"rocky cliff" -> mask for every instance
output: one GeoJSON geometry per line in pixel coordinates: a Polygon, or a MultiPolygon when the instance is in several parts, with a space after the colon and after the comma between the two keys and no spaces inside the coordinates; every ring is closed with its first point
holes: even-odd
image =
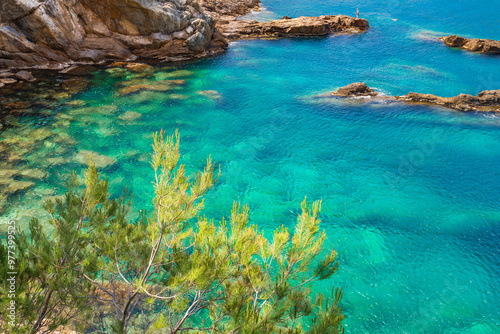
{"type": "Polygon", "coordinates": [[[237,18],[253,10],[259,10],[260,0],[62,0],[0,0],[0,68],[63,68],[75,64],[96,64],[111,60],[133,60],[140,58],[167,60],[181,60],[205,57],[222,53],[227,46],[227,39],[309,36],[320,36],[342,31],[362,31],[369,28],[368,21],[341,15],[333,16],[286,18],[269,22],[244,21],[237,18]]]}
{"type": "Polygon", "coordinates": [[[17,68],[25,67],[58,68],[74,63],[98,63],[109,59],[130,60],[140,57],[163,59],[177,59],[203,57],[222,52],[227,44],[216,31],[214,21],[210,15],[206,15],[197,1],[192,0],[22,0],[2,0],[0,4],[0,67],[17,68]]]}

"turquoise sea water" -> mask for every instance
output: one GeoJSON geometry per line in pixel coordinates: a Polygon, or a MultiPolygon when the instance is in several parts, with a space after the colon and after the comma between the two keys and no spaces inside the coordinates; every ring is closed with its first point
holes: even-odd
{"type": "Polygon", "coordinates": [[[22,226],[37,209],[40,196],[61,194],[63,175],[82,166],[75,157],[83,149],[116,159],[116,163],[102,169],[118,194],[121,186],[131,187],[137,207],[147,206],[151,198],[151,172],[148,164],[152,132],[164,129],[171,134],[177,128],[181,134],[181,148],[189,171],[202,167],[208,155],[221,165],[222,177],[206,198],[205,216],[216,220],[229,214],[234,199],[250,205],[252,222],[269,231],[280,225],[293,226],[303,197],[323,200],[322,220],[328,236],[328,246],[337,250],[341,264],[339,274],[316,290],[324,290],[336,285],[343,286],[346,333],[500,333],[500,115],[488,113],[463,113],[443,108],[392,103],[372,103],[361,100],[344,101],[317,99],[312,96],[361,80],[382,93],[394,96],[412,91],[447,96],[500,88],[500,59],[448,48],[432,37],[453,34],[474,37],[500,39],[499,1],[363,1],[269,1],[264,2],[267,12],[251,15],[259,19],[306,15],[341,14],[354,15],[357,6],[373,28],[364,34],[298,39],[241,41],[232,43],[226,55],[198,62],[158,68],[155,73],[141,78],[150,82],[171,78],[187,80],[164,92],[144,92],[123,96],[117,93],[126,81],[138,78],[130,71],[116,76],[103,70],[94,75],[90,88],[72,99],[85,101],[85,107],[39,108],[38,113],[25,116],[16,127],[1,129],[0,138],[3,142],[19,134],[28,136],[37,127],[72,138],[62,146],[55,135],[27,155],[29,168],[39,168],[49,173],[24,195],[13,198],[4,216],[16,218],[22,226]],[[136,120],[122,120],[118,117],[129,111],[141,114],[136,120]]]}

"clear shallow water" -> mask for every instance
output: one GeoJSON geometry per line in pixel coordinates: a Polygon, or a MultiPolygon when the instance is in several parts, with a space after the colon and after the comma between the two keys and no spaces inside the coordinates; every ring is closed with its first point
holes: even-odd
{"type": "MultiPolygon", "coordinates": [[[[325,101],[311,96],[361,80],[383,93],[394,95],[414,91],[448,96],[500,88],[500,59],[447,48],[428,36],[456,33],[473,37],[500,38],[498,16],[483,14],[499,12],[500,3],[484,1],[439,1],[383,2],[367,1],[360,7],[361,15],[370,21],[372,29],[362,35],[341,35],[324,38],[235,42],[225,56],[161,70],[144,79],[154,81],[173,78],[172,71],[182,69],[190,72],[176,73],[185,83],[167,92],[145,92],[124,96],[117,94],[123,82],[134,78],[130,72],[116,78],[103,71],[95,76],[91,89],[73,98],[87,102],[85,108],[63,106],[24,119],[20,127],[2,131],[2,141],[20,134],[28,135],[36,127],[68,134],[75,142],[56,143],[56,137],[51,137],[27,157],[29,166],[48,171],[49,176],[27,192],[5,215],[23,221],[38,207],[38,197],[60,193],[61,175],[82,167],[74,157],[80,150],[90,150],[116,159],[116,163],[101,170],[110,177],[115,190],[129,185],[138,208],[148,205],[151,197],[151,173],[148,161],[152,133],[162,128],[169,132],[179,129],[184,160],[190,170],[202,167],[208,155],[221,164],[223,174],[217,185],[206,197],[205,216],[216,219],[228,214],[234,199],[250,205],[252,221],[269,231],[280,225],[293,226],[302,198],[323,199],[323,225],[328,235],[328,246],[338,250],[342,268],[336,277],[317,289],[340,285],[344,287],[347,333],[500,333],[500,186],[500,115],[483,113],[461,113],[442,108],[396,104],[376,104],[359,101],[325,101]],[[126,111],[140,112],[141,117],[131,121],[119,120],[126,111]],[[216,89],[211,98],[196,92],[216,89]],[[49,160],[63,156],[65,161],[49,160]]],[[[289,15],[352,14],[359,5],[350,1],[277,2],[267,0],[264,5],[278,17],[289,15]]]]}

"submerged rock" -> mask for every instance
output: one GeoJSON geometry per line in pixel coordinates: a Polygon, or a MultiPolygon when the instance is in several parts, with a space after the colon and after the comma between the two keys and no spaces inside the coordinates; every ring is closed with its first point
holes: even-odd
{"type": "Polygon", "coordinates": [[[80,150],[74,158],[75,161],[85,165],[89,165],[89,162],[92,161],[94,162],[96,167],[99,168],[104,168],[112,165],[116,163],[116,159],[113,158],[105,155],[102,155],[96,152],[85,150],[80,150]]]}
{"type": "Polygon", "coordinates": [[[82,100],[73,100],[65,103],[65,105],[75,107],[79,107],[84,106],[88,103],[86,101],[82,100]]]}
{"type": "Polygon", "coordinates": [[[53,136],[54,134],[51,129],[45,128],[39,128],[29,132],[28,137],[31,141],[42,141],[47,139],[48,138],[53,136]]]}
{"type": "Polygon", "coordinates": [[[7,187],[4,188],[3,191],[6,194],[14,194],[21,191],[24,191],[36,185],[34,184],[36,183],[29,181],[22,181],[12,180],[7,187]]]}
{"type": "Polygon", "coordinates": [[[151,84],[141,84],[128,86],[119,90],[117,94],[123,95],[127,95],[135,93],[146,90],[147,91],[151,91],[162,92],[170,90],[172,88],[171,85],[167,84],[160,83],[158,84],[155,83],[151,84]]]}
{"type": "Polygon", "coordinates": [[[154,68],[151,66],[147,64],[139,63],[129,63],[125,65],[125,69],[126,68],[133,72],[150,72],[154,71],[154,68]]]}
{"type": "Polygon", "coordinates": [[[438,38],[442,41],[447,45],[451,47],[455,47],[460,48],[471,51],[478,52],[493,54],[500,54],[500,41],[493,40],[489,39],[469,39],[454,35],[438,38]]]}
{"type": "Polygon", "coordinates": [[[142,116],[140,113],[129,111],[126,112],[118,117],[121,120],[128,121],[132,121],[137,119],[141,117],[142,116]]]}
{"type": "Polygon", "coordinates": [[[10,102],[6,103],[3,105],[5,108],[12,109],[26,109],[30,107],[31,106],[30,102],[24,101],[17,101],[15,102],[10,102]]]}
{"type": "Polygon", "coordinates": [[[177,71],[168,72],[164,72],[156,73],[155,76],[158,80],[162,80],[175,78],[191,76],[195,73],[193,71],[185,70],[175,70],[177,71]]]}
{"type": "Polygon", "coordinates": [[[197,91],[196,94],[202,95],[214,100],[222,98],[222,95],[218,92],[214,90],[205,90],[203,91],[197,91]]]}
{"type": "Polygon", "coordinates": [[[88,88],[91,83],[91,81],[85,78],[81,77],[75,77],[64,81],[62,85],[62,88],[66,91],[71,94],[76,94],[84,91],[88,88]]]}
{"type": "Polygon", "coordinates": [[[47,158],[46,160],[49,165],[55,165],[64,164],[68,163],[67,159],[66,159],[62,157],[55,157],[51,158],[47,158]]]}
{"type": "Polygon", "coordinates": [[[17,115],[23,115],[33,113],[33,110],[31,109],[12,109],[11,111],[10,109],[10,114],[17,115]]]}
{"type": "Polygon", "coordinates": [[[166,96],[170,99],[172,99],[181,100],[189,98],[189,96],[188,95],[180,94],[170,94],[166,96]]]}
{"type": "Polygon", "coordinates": [[[46,177],[47,175],[47,173],[42,171],[38,169],[25,169],[27,170],[22,170],[20,171],[20,175],[30,178],[35,179],[42,179],[46,177]]]}

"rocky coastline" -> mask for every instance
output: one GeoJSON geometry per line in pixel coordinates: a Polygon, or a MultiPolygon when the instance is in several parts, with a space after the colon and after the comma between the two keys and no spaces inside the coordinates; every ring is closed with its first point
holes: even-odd
{"type": "Polygon", "coordinates": [[[236,20],[228,21],[219,24],[222,35],[228,40],[234,40],[250,38],[271,38],[325,36],[333,33],[342,32],[363,32],[369,28],[369,22],[365,19],[359,19],[343,15],[326,15],[318,17],[302,17],[294,18],[286,17],[268,22],[248,21],[236,20]]]}
{"type": "Polygon", "coordinates": [[[340,88],[333,92],[318,95],[317,97],[323,98],[327,97],[344,98],[354,97],[358,98],[360,97],[369,98],[378,101],[399,101],[409,103],[432,105],[437,105],[462,111],[475,111],[500,112],[500,90],[486,90],[481,92],[476,96],[466,94],[462,94],[452,97],[440,97],[435,95],[415,93],[411,92],[402,96],[388,96],[379,94],[373,89],[369,87],[363,82],[356,82],[340,88]]]}
{"type": "Polygon", "coordinates": [[[97,64],[112,60],[132,61],[141,58],[162,60],[205,57],[223,52],[227,44],[215,28],[215,20],[206,13],[196,0],[174,0],[170,1],[148,0],[103,0],[98,2],[87,0],[75,0],[70,2],[63,0],[46,1],[38,0],[23,1],[19,0],[4,0],[0,5],[0,68],[35,68],[60,69],[75,64],[97,64]]]}
{"type": "Polygon", "coordinates": [[[500,41],[493,40],[489,39],[479,39],[475,38],[473,39],[469,39],[462,37],[453,35],[438,38],[448,46],[459,48],[470,51],[475,52],[479,52],[489,54],[500,54],[500,41]]]}
{"type": "Polygon", "coordinates": [[[45,1],[41,0],[4,0],[0,5],[0,88],[20,82],[32,82],[36,77],[26,70],[41,69],[52,69],[66,72],[82,65],[98,65],[118,61],[181,61],[215,56],[225,52],[229,41],[244,38],[288,37],[305,36],[322,36],[336,32],[364,31],[369,28],[368,21],[343,15],[314,17],[286,18],[265,23],[237,19],[253,10],[259,10],[260,0],[225,0],[221,1],[207,0],[170,0],[105,0],[98,2],[87,0],[74,0],[69,3],[64,0],[45,1]]]}

